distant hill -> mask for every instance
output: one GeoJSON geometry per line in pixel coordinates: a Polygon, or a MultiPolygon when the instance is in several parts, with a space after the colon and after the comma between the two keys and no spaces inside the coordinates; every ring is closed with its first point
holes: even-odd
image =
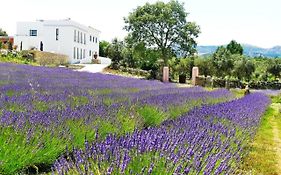
{"type": "MultiPolygon", "coordinates": [[[[267,49],[254,46],[246,44],[241,45],[243,46],[244,50],[244,54],[251,57],[260,57],[258,56],[264,57],[268,57],[272,58],[279,57],[281,58],[281,46],[276,46],[272,48],[267,49]]],[[[217,46],[199,46],[198,45],[197,50],[200,56],[201,55],[206,55],[213,54],[216,50],[219,47],[217,46]]]]}

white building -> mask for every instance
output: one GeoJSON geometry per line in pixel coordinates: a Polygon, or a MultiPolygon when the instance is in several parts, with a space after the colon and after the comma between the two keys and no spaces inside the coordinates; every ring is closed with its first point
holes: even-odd
{"type": "Polygon", "coordinates": [[[70,18],[65,20],[40,20],[33,22],[17,22],[17,32],[14,44],[18,46],[18,50],[26,50],[35,49],[43,51],[55,53],[62,54],[69,56],[70,63],[89,63],[95,54],[99,54],[99,39],[100,31],[91,27],[85,26],[73,21],[70,18]]]}

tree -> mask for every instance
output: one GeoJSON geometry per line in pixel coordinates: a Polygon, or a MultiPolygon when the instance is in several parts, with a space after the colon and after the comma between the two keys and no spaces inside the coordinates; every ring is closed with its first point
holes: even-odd
{"type": "Polygon", "coordinates": [[[250,60],[247,60],[247,59],[243,57],[239,60],[235,61],[234,66],[235,64],[234,68],[233,75],[240,80],[244,79],[248,81],[250,81],[250,80],[252,76],[255,71],[255,67],[254,63],[250,60]]]}
{"type": "Polygon", "coordinates": [[[144,70],[152,70],[156,71],[157,66],[158,68],[157,61],[159,57],[159,52],[155,49],[151,48],[147,48],[143,42],[137,42],[139,43],[134,42],[134,41],[130,35],[128,35],[125,39],[125,46],[127,49],[126,48],[124,52],[127,53],[127,56],[124,55],[125,62],[126,60],[130,63],[126,65],[130,66],[128,67],[137,67],[144,70]],[[127,52],[129,49],[132,55],[128,54],[130,52],[127,52]],[[127,59],[130,58],[129,60],[127,59]],[[130,57],[131,55],[131,59],[130,57]]]}
{"type": "Polygon", "coordinates": [[[172,53],[176,53],[178,49],[179,50],[184,51],[186,56],[189,55],[193,55],[196,51],[196,46],[197,44],[195,40],[198,36],[200,32],[199,27],[194,23],[186,21],[187,15],[184,8],[184,5],[175,0],[171,0],[171,1],[167,3],[161,2],[156,2],[155,4],[151,4],[147,3],[143,6],[139,7],[130,13],[128,17],[124,19],[126,24],[125,28],[129,33],[132,37],[133,41],[137,43],[142,42],[148,47],[153,48],[157,48],[160,52],[165,65],[167,65],[170,57],[172,53]]]}
{"type": "Polygon", "coordinates": [[[279,61],[278,63],[278,60],[271,60],[269,63],[268,68],[267,66],[267,71],[271,74],[276,78],[280,78],[281,69],[281,65],[279,61]]]}
{"type": "Polygon", "coordinates": [[[2,29],[1,27],[0,30],[0,36],[8,36],[7,32],[3,30],[2,29]]]}
{"type": "Polygon", "coordinates": [[[133,68],[137,68],[138,66],[138,59],[137,61],[136,57],[134,57],[133,53],[133,49],[128,47],[124,47],[124,49],[123,49],[121,54],[123,58],[122,62],[121,60],[121,65],[127,67],[133,68]]]}
{"type": "Polygon", "coordinates": [[[108,57],[111,58],[112,62],[111,66],[113,69],[117,69],[119,65],[121,60],[123,59],[122,54],[123,48],[124,50],[124,45],[123,41],[119,41],[116,37],[115,40],[114,38],[112,42],[108,47],[108,57]]]}
{"type": "Polygon", "coordinates": [[[209,58],[199,58],[195,59],[195,66],[199,67],[200,74],[204,75],[205,77],[209,75],[211,76],[213,74],[214,70],[211,58],[207,57],[209,58]]]}
{"type": "Polygon", "coordinates": [[[234,63],[231,57],[231,53],[225,48],[226,47],[220,46],[213,55],[212,59],[212,63],[215,69],[215,74],[217,77],[224,78],[228,75],[229,77],[231,74],[231,72],[234,66],[234,63]]]}
{"type": "Polygon", "coordinates": [[[106,41],[101,41],[99,44],[99,56],[103,57],[107,57],[108,55],[108,45],[109,47],[110,43],[106,41]]]}
{"type": "Polygon", "coordinates": [[[243,46],[242,48],[241,44],[238,43],[234,40],[233,40],[226,46],[228,47],[226,47],[228,51],[232,54],[236,54],[243,55],[243,46]]]}

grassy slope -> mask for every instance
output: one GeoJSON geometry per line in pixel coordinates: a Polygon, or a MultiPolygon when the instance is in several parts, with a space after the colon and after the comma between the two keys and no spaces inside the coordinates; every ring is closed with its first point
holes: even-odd
{"type": "Polygon", "coordinates": [[[280,103],[278,107],[274,102],[268,109],[265,114],[262,120],[261,125],[255,138],[253,143],[249,146],[250,151],[249,155],[244,159],[242,167],[242,174],[249,174],[276,175],[281,174],[280,167],[280,154],[277,149],[281,143],[276,142],[276,129],[279,130],[279,138],[281,135],[281,116],[279,111],[280,103]]]}

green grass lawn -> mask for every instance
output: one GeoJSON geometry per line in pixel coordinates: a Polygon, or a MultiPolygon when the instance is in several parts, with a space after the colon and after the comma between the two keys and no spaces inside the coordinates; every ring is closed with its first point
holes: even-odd
{"type": "MultiPolygon", "coordinates": [[[[250,153],[246,156],[244,160],[241,168],[242,174],[265,175],[277,175],[281,174],[280,160],[280,156],[281,152],[278,151],[278,146],[279,148],[281,143],[276,142],[276,131],[279,132],[279,137],[281,137],[281,114],[279,111],[281,104],[273,103],[268,109],[265,114],[261,122],[261,125],[255,137],[254,142],[250,145],[249,150],[250,148],[250,153]]],[[[278,97],[273,97],[273,101],[275,101],[278,97]]]]}

